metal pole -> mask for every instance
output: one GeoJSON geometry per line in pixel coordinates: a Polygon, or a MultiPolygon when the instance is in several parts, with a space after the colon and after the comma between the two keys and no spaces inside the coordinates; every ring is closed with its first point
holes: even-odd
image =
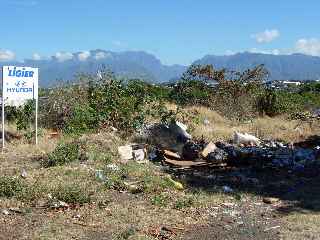
{"type": "Polygon", "coordinates": [[[35,132],[35,136],[36,146],[38,143],[38,97],[36,97],[36,107],[35,122],[35,129],[36,127],[35,132]]]}
{"type": "Polygon", "coordinates": [[[4,113],[5,113],[4,108],[4,72],[3,74],[4,69],[2,69],[2,150],[4,149],[5,145],[5,125],[4,127],[5,122],[5,118],[4,113]]]}

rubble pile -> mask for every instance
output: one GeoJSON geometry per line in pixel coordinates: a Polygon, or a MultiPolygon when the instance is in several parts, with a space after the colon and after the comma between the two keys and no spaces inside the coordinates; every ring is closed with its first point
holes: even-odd
{"type": "MultiPolygon", "coordinates": [[[[300,171],[307,167],[317,164],[317,160],[320,159],[320,137],[316,136],[310,138],[306,141],[292,144],[284,143],[280,141],[262,140],[252,135],[245,133],[235,132],[231,138],[233,142],[209,142],[204,139],[194,140],[191,135],[187,132],[187,126],[179,122],[173,122],[167,126],[163,125],[155,125],[143,128],[143,136],[153,140],[149,144],[149,151],[144,150],[150,161],[160,161],[165,165],[178,168],[213,167],[242,166],[283,168],[300,171]],[[154,130],[155,134],[151,135],[154,130]]],[[[130,158],[142,160],[144,157],[137,157],[130,151],[124,151],[129,153],[130,158]]],[[[124,160],[129,158],[122,153],[124,160]]]]}

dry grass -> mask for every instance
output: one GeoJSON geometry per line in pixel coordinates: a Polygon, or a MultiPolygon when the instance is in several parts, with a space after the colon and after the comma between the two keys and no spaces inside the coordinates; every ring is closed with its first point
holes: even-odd
{"type": "MultiPolygon", "coordinates": [[[[0,216],[0,236],[10,236],[15,239],[156,239],[148,233],[162,226],[173,226],[184,229],[189,226],[204,225],[210,223],[213,212],[220,210],[223,203],[233,203],[245,206],[254,203],[261,203],[261,199],[253,194],[244,194],[240,200],[236,200],[233,195],[224,194],[220,192],[200,191],[195,192],[190,189],[180,191],[169,188],[160,188],[151,185],[150,190],[139,194],[133,194],[109,189],[95,177],[96,170],[105,169],[106,164],[113,163],[126,169],[126,176],[122,181],[142,182],[146,180],[153,185],[162,184],[161,179],[165,174],[161,170],[160,166],[149,164],[142,165],[136,164],[123,165],[117,155],[117,147],[127,143],[128,139],[123,139],[114,132],[102,131],[96,134],[89,134],[75,140],[84,143],[87,157],[85,162],[73,162],[66,165],[43,169],[35,157],[47,154],[53,150],[59,141],[68,141],[73,140],[65,136],[61,139],[51,138],[49,131],[43,130],[43,136],[39,138],[39,145],[35,146],[24,139],[15,140],[7,144],[7,149],[1,154],[0,175],[19,176],[22,169],[26,169],[28,175],[24,181],[35,190],[27,199],[0,199],[0,209],[6,209],[10,207],[18,207],[26,211],[25,215],[0,216]],[[57,186],[77,185],[87,194],[91,196],[91,202],[65,211],[55,211],[47,208],[39,209],[43,203],[48,201],[48,194],[54,192],[57,186]],[[154,204],[153,199],[164,196],[168,204],[154,204]],[[188,198],[195,200],[188,206],[188,198]],[[183,207],[177,210],[177,202],[183,207]]],[[[204,136],[208,140],[231,140],[234,131],[248,132],[263,138],[274,138],[286,141],[297,141],[320,132],[319,124],[301,124],[297,130],[298,121],[288,121],[284,118],[261,118],[245,123],[238,123],[227,120],[215,112],[203,107],[190,107],[183,110],[179,116],[180,120],[188,125],[193,136],[198,137],[204,136]],[[209,121],[208,125],[203,124],[205,119],[209,121]]],[[[283,239],[303,239],[314,237],[319,238],[318,228],[320,219],[318,214],[295,213],[285,218],[289,227],[292,231],[283,230],[283,239]]],[[[170,109],[175,109],[175,105],[170,105],[170,109]]],[[[10,131],[14,132],[14,126],[10,131]]],[[[234,211],[228,208],[228,212],[234,211]]]]}
{"type": "Polygon", "coordinates": [[[228,140],[232,139],[234,131],[245,132],[255,135],[260,138],[265,139],[278,139],[287,142],[295,142],[303,140],[312,135],[320,134],[320,123],[316,121],[312,123],[298,121],[296,120],[289,120],[283,116],[273,118],[267,117],[259,118],[246,122],[234,122],[226,119],[216,112],[204,107],[189,107],[184,110],[184,114],[189,117],[183,119],[188,125],[193,136],[199,138],[203,136],[208,140],[216,141],[221,140],[228,140]],[[208,120],[211,124],[204,124],[204,120],[208,120]]]}

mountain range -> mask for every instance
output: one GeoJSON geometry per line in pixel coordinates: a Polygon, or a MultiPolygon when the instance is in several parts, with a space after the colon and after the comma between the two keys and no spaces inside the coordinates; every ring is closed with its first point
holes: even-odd
{"type": "MultiPolygon", "coordinates": [[[[74,53],[65,59],[61,59],[54,57],[44,60],[33,60],[27,59],[22,62],[1,62],[0,66],[7,65],[28,66],[39,67],[40,75],[40,87],[56,86],[59,82],[72,81],[78,73],[87,73],[94,74],[103,68],[112,70],[118,76],[129,78],[140,78],[149,82],[162,83],[177,80],[187,68],[189,66],[177,65],[163,65],[160,60],[151,54],[141,51],[112,52],[98,49],[90,51],[84,56],[80,57],[81,53],[74,53]]],[[[215,69],[227,68],[229,70],[242,71],[260,64],[264,64],[270,74],[269,80],[311,80],[320,79],[320,57],[299,54],[285,55],[278,55],[264,54],[244,52],[232,55],[222,56],[208,55],[194,62],[193,64],[212,64],[215,69]]]]}

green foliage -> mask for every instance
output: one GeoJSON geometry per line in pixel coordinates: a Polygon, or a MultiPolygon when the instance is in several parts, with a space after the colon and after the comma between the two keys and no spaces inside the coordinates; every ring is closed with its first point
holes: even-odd
{"type": "Polygon", "coordinates": [[[54,198],[67,203],[72,204],[81,204],[88,203],[91,201],[90,194],[82,187],[76,184],[67,184],[65,185],[63,184],[58,185],[53,191],[52,195],[54,198]]]}
{"type": "Polygon", "coordinates": [[[91,131],[92,130],[97,128],[97,124],[98,124],[95,110],[90,107],[91,106],[83,105],[85,106],[76,105],[73,110],[71,114],[67,119],[65,125],[64,131],[67,133],[80,134],[91,131]]]}
{"type": "Polygon", "coordinates": [[[181,209],[190,207],[194,205],[195,200],[193,196],[185,196],[185,197],[178,199],[175,203],[174,208],[181,210],[181,209]]]}
{"type": "Polygon", "coordinates": [[[0,178],[0,197],[5,197],[10,198],[17,195],[23,191],[24,186],[19,178],[14,177],[2,176],[0,178]]]}
{"type": "Polygon", "coordinates": [[[80,148],[78,144],[76,143],[62,143],[57,146],[54,151],[49,154],[48,154],[47,158],[43,160],[42,165],[45,167],[51,167],[56,166],[63,165],[67,163],[79,160],[80,156],[80,148]]]}
{"type": "Polygon", "coordinates": [[[163,193],[159,193],[161,194],[157,194],[151,199],[151,203],[156,206],[162,207],[166,207],[167,206],[169,202],[169,198],[168,195],[167,195],[163,193]]]}

